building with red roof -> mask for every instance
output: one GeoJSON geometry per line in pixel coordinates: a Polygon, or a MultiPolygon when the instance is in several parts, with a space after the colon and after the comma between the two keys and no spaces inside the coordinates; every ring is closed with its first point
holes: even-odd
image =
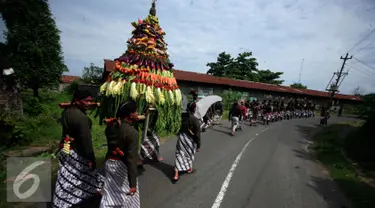
{"type": "MultiPolygon", "coordinates": [[[[181,91],[185,94],[191,89],[196,89],[199,93],[215,94],[219,94],[225,90],[232,89],[232,90],[244,93],[244,96],[251,97],[255,97],[260,100],[263,100],[266,95],[286,97],[306,97],[309,99],[313,99],[320,103],[329,101],[330,97],[328,92],[306,89],[297,89],[286,86],[280,86],[256,82],[241,80],[237,80],[221,77],[216,77],[211,75],[180,70],[174,70],[174,75],[180,87],[181,91]]],[[[360,97],[352,95],[335,94],[334,99],[344,103],[353,103],[361,101],[360,97]]],[[[112,60],[104,60],[104,67],[103,78],[107,77],[111,71],[115,70],[115,62],[112,60]]]]}
{"type": "Polygon", "coordinates": [[[72,81],[77,81],[81,79],[79,76],[63,75],[60,78],[60,82],[59,89],[57,90],[62,91],[63,91],[66,87],[72,83],[74,82],[72,81]]]}

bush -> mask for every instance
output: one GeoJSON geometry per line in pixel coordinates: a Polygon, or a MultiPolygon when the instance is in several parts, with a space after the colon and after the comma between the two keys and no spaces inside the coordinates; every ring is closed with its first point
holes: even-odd
{"type": "Polygon", "coordinates": [[[78,89],[79,85],[79,82],[76,80],[75,80],[63,90],[65,91],[65,92],[69,94],[73,94],[76,89],[78,89]]]}
{"type": "Polygon", "coordinates": [[[28,128],[27,126],[27,122],[23,119],[18,117],[14,117],[10,115],[2,115],[0,118],[0,136],[1,138],[0,143],[0,147],[5,147],[7,148],[13,146],[17,144],[26,144],[30,141],[28,135],[31,132],[29,131],[33,128],[28,128]]]}
{"type": "Polygon", "coordinates": [[[47,91],[41,91],[40,98],[33,97],[31,92],[27,91],[22,93],[24,112],[23,118],[21,117],[9,114],[0,116],[0,149],[3,147],[8,148],[27,145],[44,145],[52,140],[59,140],[61,136],[61,127],[58,121],[61,114],[61,109],[57,106],[61,102],[65,102],[71,100],[71,95],[64,93],[59,93],[47,91]]]}
{"type": "Polygon", "coordinates": [[[23,110],[26,115],[31,116],[37,116],[44,112],[45,112],[44,105],[43,107],[42,103],[39,98],[37,98],[33,96],[24,96],[22,100],[23,100],[23,110]]]}
{"type": "Polygon", "coordinates": [[[242,99],[243,95],[241,93],[232,91],[233,90],[226,90],[220,95],[222,98],[223,108],[226,110],[230,110],[232,106],[233,103],[242,99]]]}

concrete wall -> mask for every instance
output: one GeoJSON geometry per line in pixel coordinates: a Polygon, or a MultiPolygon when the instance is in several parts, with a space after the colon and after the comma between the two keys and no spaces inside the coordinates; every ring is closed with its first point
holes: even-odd
{"type": "MultiPolygon", "coordinates": [[[[204,84],[193,82],[183,81],[179,81],[178,83],[182,92],[186,95],[192,89],[198,90],[200,88],[213,88],[213,94],[217,95],[223,93],[225,89],[226,90],[230,89],[237,92],[241,92],[245,95],[249,97],[254,97],[258,99],[258,100],[262,100],[265,99],[265,96],[280,97],[288,98],[290,97],[305,98],[315,101],[317,105],[321,106],[322,105],[326,105],[330,100],[329,98],[319,97],[307,96],[289,93],[276,92],[272,92],[252,89],[240,88],[230,88],[229,86],[225,86],[212,84],[204,84]]],[[[356,102],[348,100],[342,100],[338,102],[344,104],[355,104],[356,102]]]]}
{"type": "Polygon", "coordinates": [[[64,91],[65,88],[71,84],[68,83],[60,83],[57,90],[60,92],[64,91]]]}
{"type": "Polygon", "coordinates": [[[203,84],[192,82],[178,82],[178,84],[182,93],[186,95],[193,89],[198,91],[198,93],[202,92],[203,91],[207,92],[212,89],[212,92],[208,93],[211,94],[221,94],[225,88],[225,87],[218,85],[212,85],[201,83],[203,84]]]}
{"type": "MultiPolygon", "coordinates": [[[[179,81],[178,84],[182,93],[188,95],[191,89],[197,90],[199,92],[209,92],[210,94],[219,95],[225,91],[230,89],[234,91],[243,93],[245,95],[243,96],[254,97],[259,100],[263,100],[267,96],[271,95],[273,97],[283,97],[286,99],[290,97],[304,98],[305,97],[310,100],[314,100],[318,106],[325,105],[329,102],[329,98],[319,97],[306,96],[288,93],[275,92],[271,92],[259,90],[242,88],[231,88],[228,86],[200,83],[185,81],[179,81]]],[[[80,84],[80,88],[88,89],[95,96],[99,94],[100,86],[98,85],[94,85],[80,84]]],[[[352,101],[348,101],[340,101],[340,103],[345,104],[356,104],[352,101]]],[[[65,89],[63,88],[70,84],[60,84],[60,89],[65,89]]]]}

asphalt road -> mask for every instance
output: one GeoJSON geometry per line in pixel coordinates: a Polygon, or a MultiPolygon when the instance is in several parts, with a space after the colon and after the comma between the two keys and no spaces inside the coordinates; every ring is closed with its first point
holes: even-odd
{"type": "MultiPolygon", "coordinates": [[[[308,145],[312,143],[309,136],[318,129],[319,118],[310,118],[308,119],[297,119],[272,123],[267,126],[259,125],[254,127],[244,126],[243,131],[237,132],[235,136],[229,136],[229,122],[225,121],[202,134],[202,144],[201,151],[197,153],[194,165],[197,171],[190,175],[182,175],[177,184],[172,184],[173,169],[176,138],[168,140],[161,146],[161,153],[165,160],[160,163],[146,165],[139,179],[141,203],[141,208],[255,208],[341,208],[350,207],[345,199],[332,181],[328,179],[326,172],[318,162],[314,160],[308,152],[308,145]]],[[[87,207],[96,208],[101,199],[97,198],[89,201],[87,207]]],[[[330,123],[348,119],[332,117],[328,122],[330,123]]],[[[33,205],[21,207],[36,207],[41,208],[50,206],[45,204],[33,205]]]]}
{"type": "MultiPolygon", "coordinates": [[[[222,125],[217,126],[202,135],[202,147],[200,152],[196,154],[196,160],[194,164],[197,172],[191,175],[183,175],[176,185],[169,182],[173,172],[174,154],[176,139],[169,140],[161,146],[161,152],[165,159],[163,163],[145,166],[145,171],[140,178],[141,208],[161,208],[166,207],[175,208],[248,208],[252,207],[261,208],[335,208],[350,207],[343,196],[339,192],[333,182],[328,179],[324,169],[308,154],[309,137],[318,127],[319,118],[311,118],[276,122],[267,126],[259,125],[255,127],[246,126],[242,132],[238,132],[234,137],[228,135],[229,129],[229,123],[224,121],[222,125]],[[228,182],[227,176],[229,172],[232,177],[228,182]],[[236,162],[236,166],[234,171],[232,165],[236,162]]],[[[329,122],[335,122],[338,118],[333,118],[329,122]]]]}

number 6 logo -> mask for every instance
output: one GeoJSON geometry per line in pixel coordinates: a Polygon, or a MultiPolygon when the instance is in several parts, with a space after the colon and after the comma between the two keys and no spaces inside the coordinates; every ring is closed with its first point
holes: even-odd
{"type": "Polygon", "coordinates": [[[38,175],[34,174],[27,174],[31,171],[41,165],[45,163],[44,161],[38,161],[31,164],[24,169],[22,171],[17,177],[15,180],[15,182],[13,184],[13,189],[14,193],[17,197],[21,199],[25,199],[29,197],[34,194],[37,189],[38,188],[40,183],[40,179],[38,175]],[[23,193],[20,193],[20,188],[23,183],[29,179],[33,179],[34,183],[32,185],[28,190],[23,193]]]}

